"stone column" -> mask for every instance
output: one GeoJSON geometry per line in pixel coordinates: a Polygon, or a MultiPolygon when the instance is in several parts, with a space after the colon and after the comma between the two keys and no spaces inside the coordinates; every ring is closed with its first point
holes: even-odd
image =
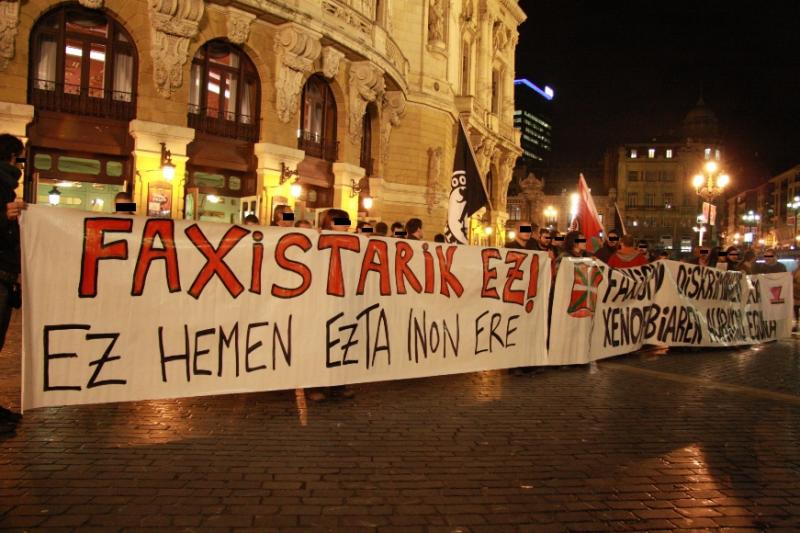
{"type": "Polygon", "coordinates": [[[184,199],[186,180],[187,145],[194,140],[195,130],[191,128],[139,120],[132,120],[129,126],[129,131],[134,140],[133,159],[134,157],[133,198],[137,206],[137,215],[147,215],[148,185],[152,183],[165,181],[161,173],[161,142],[165,143],[166,147],[171,153],[171,159],[176,168],[174,178],[171,183],[172,187],[171,218],[182,219],[184,215],[184,199]]]}
{"type": "Polygon", "coordinates": [[[268,225],[271,221],[273,204],[286,204],[294,207],[296,199],[291,195],[290,187],[296,178],[288,179],[280,185],[281,171],[281,162],[288,171],[296,171],[297,166],[305,157],[304,151],[280,145],[268,143],[256,143],[254,152],[257,158],[257,184],[256,188],[258,199],[258,216],[262,224],[268,225]]]}
{"type": "Polygon", "coordinates": [[[362,167],[347,163],[333,163],[334,183],[334,194],[333,207],[347,211],[352,221],[356,222],[359,208],[358,202],[359,198],[357,194],[353,195],[353,183],[358,184],[365,175],[365,171],[362,167]]]}

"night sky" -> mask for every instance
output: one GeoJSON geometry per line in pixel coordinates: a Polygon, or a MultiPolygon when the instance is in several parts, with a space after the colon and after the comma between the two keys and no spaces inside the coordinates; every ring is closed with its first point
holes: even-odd
{"type": "Polygon", "coordinates": [[[746,3],[744,8],[728,1],[662,2],[620,2],[557,0],[520,0],[528,18],[519,28],[520,40],[517,50],[517,77],[526,77],[540,86],[549,85],[555,90],[553,156],[555,167],[570,167],[587,172],[587,179],[598,179],[605,148],[629,141],[645,141],[651,137],[680,133],[680,122],[701,96],[718,117],[725,150],[726,168],[732,176],[734,190],[747,188],[800,162],[800,2],[763,1],[746,3]]]}

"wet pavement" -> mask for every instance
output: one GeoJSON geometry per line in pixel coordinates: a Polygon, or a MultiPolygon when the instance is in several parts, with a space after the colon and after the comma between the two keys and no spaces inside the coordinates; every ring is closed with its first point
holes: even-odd
{"type": "MultiPolygon", "coordinates": [[[[171,531],[221,529],[304,531],[598,531],[621,530],[797,531],[800,527],[800,350],[795,340],[736,350],[644,352],[585,366],[546,369],[523,377],[499,371],[354,386],[356,397],[313,403],[299,390],[158,401],[40,409],[27,412],[15,435],[0,435],[0,529],[127,530],[157,528],[171,531]]],[[[20,323],[16,315],[0,363],[0,404],[18,409],[20,389],[20,323]]]]}

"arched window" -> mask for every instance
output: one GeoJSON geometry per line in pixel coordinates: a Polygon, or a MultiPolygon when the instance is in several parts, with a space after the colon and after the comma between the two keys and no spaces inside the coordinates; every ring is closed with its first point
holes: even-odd
{"type": "Polygon", "coordinates": [[[135,116],[135,93],[137,70],[137,60],[135,47],[131,38],[121,25],[101,11],[71,5],[59,8],[43,16],[36,24],[31,34],[29,101],[38,109],[129,120],[135,116]]]}
{"type": "Polygon", "coordinates": [[[338,154],[338,143],[336,139],[336,103],[332,92],[327,82],[318,75],[313,75],[306,83],[303,90],[301,113],[301,127],[298,133],[298,147],[305,151],[307,155],[330,161],[336,161],[338,154]]]}
{"type": "Polygon", "coordinates": [[[188,120],[189,126],[206,133],[255,142],[258,138],[259,106],[259,78],[254,65],[245,53],[230,43],[219,40],[213,40],[205,44],[195,55],[192,62],[189,101],[189,111],[188,120]]]}

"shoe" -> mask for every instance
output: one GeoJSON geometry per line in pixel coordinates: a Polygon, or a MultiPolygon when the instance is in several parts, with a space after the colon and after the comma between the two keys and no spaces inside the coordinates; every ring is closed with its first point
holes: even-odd
{"type": "Polygon", "coordinates": [[[309,400],[316,402],[319,402],[325,400],[325,395],[321,392],[317,390],[314,390],[307,393],[306,396],[309,400]]]}
{"type": "Polygon", "coordinates": [[[3,407],[0,407],[0,420],[5,421],[16,423],[22,419],[22,414],[13,412],[3,407]]]}

